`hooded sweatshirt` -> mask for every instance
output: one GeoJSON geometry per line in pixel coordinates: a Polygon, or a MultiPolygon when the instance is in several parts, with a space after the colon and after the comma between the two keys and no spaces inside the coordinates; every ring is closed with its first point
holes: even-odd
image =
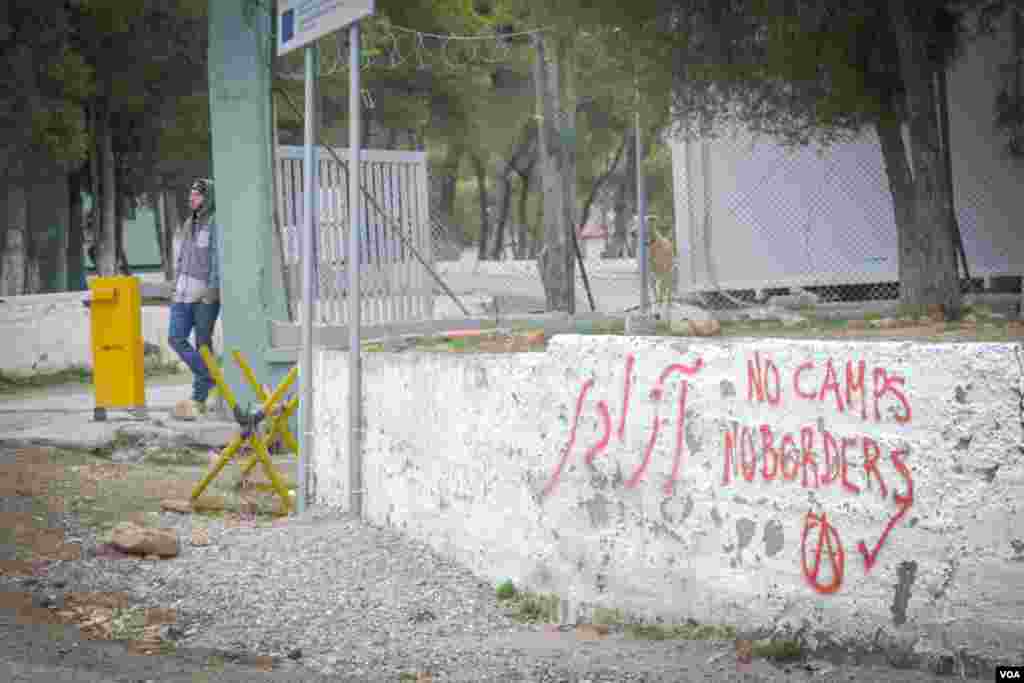
{"type": "Polygon", "coordinates": [[[214,218],[212,197],[208,196],[199,210],[193,212],[178,231],[174,238],[175,260],[175,282],[173,303],[197,303],[208,289],[215,300],[219,300],[220,277],[219,234],[214,218]]]}

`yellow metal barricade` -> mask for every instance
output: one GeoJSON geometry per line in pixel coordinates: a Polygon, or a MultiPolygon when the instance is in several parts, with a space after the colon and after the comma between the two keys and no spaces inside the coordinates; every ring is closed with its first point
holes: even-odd
{"type": "Polygon", "coordinates": [[[231,354],[261,401],[261,407],[254,413],[248,414],[242,410],[208,348],[203,346],[200,352],[220,392],[240,427],[240,432],[221,452],[220,456],[212,468],[193,490],[191,496],[193,501],[199,498],[208,486],[219,474],[227,464],[241,452],[244,446],[248,446],[254,455],[241,467],[243,475],[248,474],[257,463],[261,464],[273,491],[277,493],[281,500],[283,513],[287,514],[292,505],[291,497],[270,457],[268,445],[278,438],[297,452],[297,444],[288,427],[288,419],[298,406],[299,397],[294,397],[281,407],[279,403],[298,375],[298,367],[294,367],[276,388],[268,395],[257,381],[250,367],[240,353],[236,351],[231,354]],[[270,418],[270,429],[261,434],[261,422],[270,418]]]}
{"type": "Polygon", "coordinates": [[[136,277],[96,277],[90,284],[90,322],[95,398],[94,418],[98,421],[106,420],[107,409],[114,408],[132,409],[138,412],[145,412],[144,361],[144,342],[142,334],[140,287],[136,277]]]}

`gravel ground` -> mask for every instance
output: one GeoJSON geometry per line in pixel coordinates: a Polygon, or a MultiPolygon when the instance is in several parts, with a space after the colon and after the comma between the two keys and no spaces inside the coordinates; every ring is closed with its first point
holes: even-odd
{"type": "Polygon", "coordinates": [[[163,512],[162,525],[178,529],[182,540],[181,555],[173,560],[151,561],[97,557],[97,542],[91,531],[79,528],[73,517],[61,516],[69,537],[83,542],[82,560],[53,563],[40,587],[45,591],[126,591],[136,605],[176,609],[178,622],[167,632],[178,647],[273,656],[286,680],[386,681],[415,680],[416,672],[430,672],[433,681],[653,681],[920,681],[938,680],[922,672],[832,666],[825,663],[782,669],[762,660],[738,669],[732,642],[636,641],[614,632],[598,641],[581,641],[576,634],[516,623],[496,603],[493,587],[419,543],[339,513],[317,509],[273,527],[228,527],[220,520],[163,512]],[[193,523],[207,528],[211,544],[200,548],[189,545],[193,523]]]}
{"type": "MultiPolygon", "coordinates": [[[[762,660],[738,667],[733,642],[633,640],[616,629],[599,640],[584,640],[576,632],[514,622],[496,600],[494,586],[417,542],[389,529],[377,528],[338,512],[315,507],[303,515],[278,521],[274,526],[238,526],[217,518],[162,512],[158,525],[175,529],[181,540],[179,557],[156,561],[111,556],[92,531],[70,513],[50,513],[48,526],[64,528],[66,543],[81,543],[81,559],[49,562],[38,577],[0,576],[0,591],[31,593],[37,606],[60,608],[68,592],[124,592],[134,607],[174,608],[176,620],[163,635],[177,646],[178,654],[160,658],[163,673],[124,678],[130,668],[118,665],[116,642],[95,650],[79,668],[90,673],[72,680],[179,680],[169,673],[192,671],[204,652],[228,653],[228,663],[252,661],[253,656],[273,657],[274,672],[211,676],[210,680],[341,681],[415,681],[417,672],[431,673],[430,681],[564,681],[574,683],[624,681],[874,681],[913,682],[938,680],[924,672],[832,665],[822,662],[782,669],[762,660]],[[193,546],[190,542],[194,526],[207,530],[209,545],[193,546]]],[[[2,667],[24,661],[16,642],[52,652],[39,661],[43,672],[65,671],[66,661],[51,654],[62,646],[18,631],[16,623],[4,623],[0,613],[0,678],[19,681],[40,680],[2,667]]],[[[0,513],[29,512],[31,500],[22,496],[0,496],[0,513]]],[[[12,559],[13,547],[0,545],[0,559],[12,559]]],[[[10,455],[0,448],[0,463],[10,455]]]]}

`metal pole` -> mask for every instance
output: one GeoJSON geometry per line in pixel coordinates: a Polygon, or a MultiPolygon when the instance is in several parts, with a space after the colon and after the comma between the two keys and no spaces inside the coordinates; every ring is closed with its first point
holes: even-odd
{"type": "Polygon", "coordinates": [[[349,30],[350,53],[349,57],[350,83],[349,109],[350,113],[349,233],[348,264],[349,283],[348,290],[349,316],[349,433],[348,449],[349,457],[350,512],[362,518],[363,500],[361,435],[361,389],[360,334],[361,312],[360,279],[360,232],[362,220],[361,203],[361,179],[360,130],[361,106],[360,65],[360,27],[358,21],[352,23],[349,30]]]}
{"type": "Polygon", "coordinates": [[[304,195],[303,226],[301,243],[302,253],[302,297],[301,330],[302,346],[299,371],[300,391],[300,426],[301,440],[298,457],[297,492],[297,513],[305,512],[307,492],[307,470],[313,443],[313,385],[312,380],[313,358],[313,299],[314,253],[313,242],[316,232],[317,165],[315,156],[317,112],[316,106],[317,47],[313,45],[305,48],[304,180],[304,195]]]}
{"type": "Polygon", "coordinates": [[[637,204],[639,224],[637,253],[640,264],[641,293],[640,308],[642,314],[647,314],[649,310],[649,275],[647,226],[646,215],[647,211],[642,168],[642,159],[643,155],[642,146],[640,120],[640,113],[638,108],[635,118],[636,172],[637,204]]]}

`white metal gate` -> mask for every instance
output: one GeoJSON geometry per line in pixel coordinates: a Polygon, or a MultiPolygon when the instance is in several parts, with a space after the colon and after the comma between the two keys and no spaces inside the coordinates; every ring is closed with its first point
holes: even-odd
{"type": "MultiPolygon", "coordinates": [[[[362,150],[362,201],[364,233],[360,237],[361,319],[364,324],[430,319],[433,315],[433,288],[430,276],[415,254],[432,266],[433,261],[429,215],[426,153],[362,150]]],[[[314,324],[344,325],[348,322],[347,301],[348,278],[346,268],[349,221],[348,198],[348,149],[334,149],[340,163],[326,150],[318,147],[319,179],[319,220],[316,243],[318,292],[314,302],[314,324]]],[[[284,234],[285,275],[288,279],[294,322],[301,322],[301,276],[299,240],[303,215],[303,151],[301,147],[278,147],[276,200],[284,234]]]]}

